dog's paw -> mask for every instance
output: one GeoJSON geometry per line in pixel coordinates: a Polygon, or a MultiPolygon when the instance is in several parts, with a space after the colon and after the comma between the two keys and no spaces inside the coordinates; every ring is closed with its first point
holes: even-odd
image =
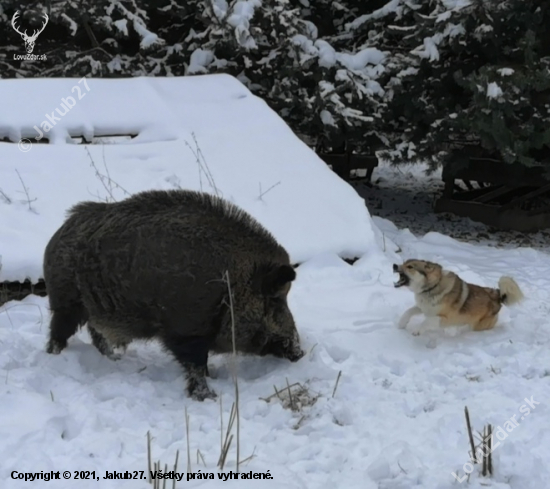
{"type": "Polygon", "coordinates": [[[411,335],[416,336],[420,336],[424,331],[424,327],[420,326],[416,326],[410,329],[410,331],[411,335]]]}

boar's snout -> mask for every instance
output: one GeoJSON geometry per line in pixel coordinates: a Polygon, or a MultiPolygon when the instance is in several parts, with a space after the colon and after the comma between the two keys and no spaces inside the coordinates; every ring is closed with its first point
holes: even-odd
{"type": "Polygon", "coordinates": [[[300,345],[300,341],[297,332],[296,332],[293,338],[274,337],[269,340],[261,351],[260,355],[272,355],[279,358],[285,358],[293,362],[300,360],[305,354],[300,345]]]}
{"type": "Polygon", "coordinates": [[[302,349],[298,347],[289,352],[288,353],[288,354],[284,357],[290,360],[292,362],[296,362],[302,358],[305,354],[305,353],[302,349]]]}

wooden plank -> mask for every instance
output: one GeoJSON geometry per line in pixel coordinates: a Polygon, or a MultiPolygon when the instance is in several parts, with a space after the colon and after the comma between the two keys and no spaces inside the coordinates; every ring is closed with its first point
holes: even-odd
{"type": "Polygon", "coordinates": [[[479,197],[472,199],[472,202],[484,203],[487,202],[493,198],[503,195],[507,193],[512,190],[515,190],[515,188],[504,185],[505,186],[499,186],[493,190],[490,191],[484,194],[479,197]]]}
{"type": "Polygon", "coordinates": [[[513,207],[517,204],[526,200],[528,200],[542,194],[550,191],[550,183],[548,183],[541,187],[528,193],[518,197],[510,202],[501,206],[501,210],[509,209],[513,207]]]}
{"type": "Polygon", "coordinates": [[[470,202],[474,199],[484,194],[485,190],[481,189],[465,190],[459,187],[459,191],[453,193],[450,199],[462,202],[470,202]]]}

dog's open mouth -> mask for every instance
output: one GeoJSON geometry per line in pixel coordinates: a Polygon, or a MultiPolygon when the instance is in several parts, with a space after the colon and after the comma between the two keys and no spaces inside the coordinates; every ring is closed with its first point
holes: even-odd
{"type": "Polygon", "coordinates": [[[394,287],[396,287],[396,288],[409,285],[409,277],[403,273],[399,273],[399,279],[398,281],[394,283],[394,287]]]}
{"type": "Polygon", "coordinates": [[[396,288],[409,285],[409,278],[406,274],[399,270],[399,266],[395,264],[394,263],[393,268],[394,273],[398,273],[399,277],[398,281],[394,283],[394,287],[396,287],[396,288]]]}

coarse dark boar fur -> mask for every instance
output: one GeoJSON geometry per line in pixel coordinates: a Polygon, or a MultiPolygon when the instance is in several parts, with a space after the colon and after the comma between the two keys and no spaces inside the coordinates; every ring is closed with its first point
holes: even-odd
{"type": "Polygon", "coordinates": [[[243,210],[220,198],[204,193],[183,190],[161,191],[145,191],[117,203],[82,202],[71,208],[66,220],[47,245],[44,258],[44,276],[52,315],[47,352],[59,354],[79,327],[87,324],[94,346],[103,354],[116,360],[133,339],[158,339],[176,358],[186,373],[188,394],[196,400],[217,397],[206,383],[208,352],[225,353],[233,351],[231,310],[227,275],[231,286],[236,350],[242,353],[274,356],[296,361],[304,355],[292,314],[287,304],[287,294],[296,275],[286,251],[265,228],[243,210]]]}

